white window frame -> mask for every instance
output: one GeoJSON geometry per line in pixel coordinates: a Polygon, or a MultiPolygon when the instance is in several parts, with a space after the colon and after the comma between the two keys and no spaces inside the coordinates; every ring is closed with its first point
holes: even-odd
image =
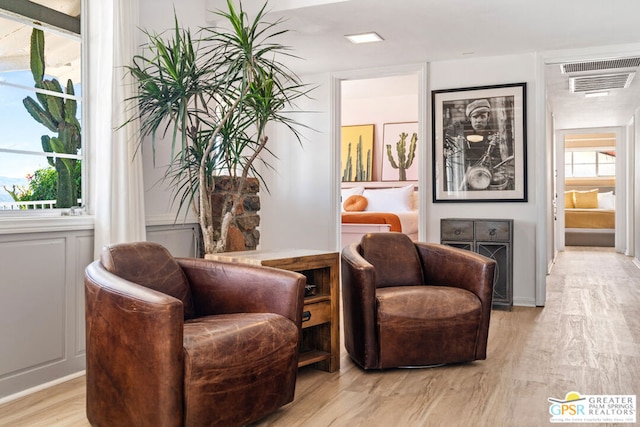
{"type": "MultiPolygon", "coordinates": [[[[571,175],[565,173],[566,177],[573,178],[601,178],[616,177],[615,170],[613,175],[601,175],[599,171],[600,171],[600,163],[598,159],[598,154],[607,151],[612,151],[610,150],[589,148],[587,149],[566,149],[564,154],[569,153],[571,154],[571,163],[566,163],[566,157],[565,160],[565,171],[567,166],[571,165],[571,175]],[[576,152],[590,152],[595,154],[595,175],[591,176],[578,177],[574,176],[573,172],[575,164],[573,154],[576,152]]],[[[615,169],[615,157],[613,164],[615,169]]]]}
{"type": "MultiPolygon", "coordinates": [[[[82,134],[82,153],[77,155],[71,154],[36,152],[27,152],[20,150],[11,150],[3,149],[0,153],[13,151],[22,154],[29,154],[53,157],[75,158],[82,161],[82,187],[81,191],[83,208],[79,209],[73,208],[69,209],[59,208],[55,209],[0,211],[0,234],[30,233],[52,231],[79,230],[94,229],[94,217],[88,214],[87,204],[90,199],[88,180],[89,157],[87,147],[89,143],[87,136],[88,111],[86,104],[87,92],[83,89],[80,96],[56,93],[54,95],[65,98],[74,98],[82,104],[81,112],[82,134]]],[[[88,41],[86,26],[87,0],[81,0],[80,29],[81,67],[81,80],[84,88],[86,80],[88,41]]],[[[47,24],[48,20],[41,16],[35,17],[15,14],[8,11],[2,15],[22,20],[26,25],[42,29],[48,32],[67,32],[67,30],[57,28],[54,24],[47,24]],[[34,20],[45,23],[41,26],[33,25],[34,20]]],[[[52,94],[48,91],[29,87],[19,86],[30,91],[52,94]]],[[[58,14],[54,20],[61,23],[66,19],[58,14]]]]}

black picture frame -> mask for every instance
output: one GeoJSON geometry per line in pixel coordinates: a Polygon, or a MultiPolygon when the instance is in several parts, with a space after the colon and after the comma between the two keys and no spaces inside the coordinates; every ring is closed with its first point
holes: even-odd
{"type": "Polygon", "coordinates": [[[432,91],[432,116],[433,202],[527,202],[526,83],[502,84],[432,91]]]}

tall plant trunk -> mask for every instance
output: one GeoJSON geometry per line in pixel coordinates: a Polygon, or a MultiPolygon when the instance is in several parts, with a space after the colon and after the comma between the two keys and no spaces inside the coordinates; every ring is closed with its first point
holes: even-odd
{"type": "Polygon", "coordinates": [[[215,243],[216,238],[213,223],[213,216],[211,198],[211,194],[215,186],[215,180],[212,178],[210,182],[206,177],[204,168],[200,168],[199,175],[199,212],[196,208],[196,212],[199,218],[199,223],[201,228],[203,240],[204,254],[212,254],[216,252],[216,247],[215,243]]]}
{"type": "Polygon", "coordinates": [[[202,231],[204,250],[204,254],[211,254],[216,252],[216,244],[215,233],[213,225],[213,216],[210,197],[204,197],[202,200],[200,215],[200,224],[202,231]]]}
{"type": "Polygon", "coordinates": [[[216,248],[216,252],[224,252],[227,247],[227,243],[230,227],[237,215],[238,202],[242,200],[242,193],[246,177],[242,176],[232,180],[232,184],[235,191],[231,201],[227,197],[222,205],[220,237],[217,242],[216,248]],[[231,202],[231,208],[228,209],[229,202],[231,202]]]}

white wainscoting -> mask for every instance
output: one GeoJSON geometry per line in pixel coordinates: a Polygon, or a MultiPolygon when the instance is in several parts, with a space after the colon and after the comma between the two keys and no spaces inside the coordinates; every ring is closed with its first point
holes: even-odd
{"type": "MultiPolygon", "coordinates": [[[[33,389],[85,370],[85,332],[83,278],[84,269],[93,259],[93,230],[81,230],[51,231],[32,233],[0,234],[0,403],[22,396],[25,390],[33,389]]],[[[198,241],[198,229],[196,224],[180,225],[155,225],[147,227],[147,239],[165,245],[174,256],[188,257],[197,255],[198,241]]]]}
{"type": "Polygon", "coordinates": [[[0,341],[2,348],[0,360],[0,398],[25,390],[84,369],[84,304],[82,286],[82,270],[92,260],[93,232],[89,230],[52,232],[0,235],[0,288],[2,295],[0,299],[0,341]]]}

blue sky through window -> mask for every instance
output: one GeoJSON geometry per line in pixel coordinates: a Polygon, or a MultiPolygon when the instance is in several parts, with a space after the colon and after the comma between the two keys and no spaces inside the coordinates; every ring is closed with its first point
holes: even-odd
{"type": "MultiPolygon", "coordinates": [[[[35,93],[29,90],[7,86],[0,84],[0,128],[4,130],[0,135],[0,148],[31,151],[42,152],[41,135],[56,136],[44,126],[33,119],[23,105],[23,99],[28,96],[35,98],[35,93]]],[[[27,184],[26,176],[41,168],[49,167],[46,157],[40,156],[33,156],[0,152],[0,201],[12,201],[11,197],[4,189],[5,184],[9,189],[14,184],[23,185],[27,184]]],[[[34,83],[30,70],[0,72],[0,81],[8,82],[27,87],[33,87],[34,83]]],[[[80,96],[81,86],[76,84],[74,88],[76,96],[80,96]]],[[[81,122],[81,103],[79,101],[77,117],[81,122]]],[[[64,87],[66,82],[59,82],[64,87]]],[[[51,79],[51,75],[44,78],[51,79]]]]}

